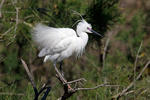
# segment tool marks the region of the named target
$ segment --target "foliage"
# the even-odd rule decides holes
[[[88,45],[86,52],[83,56],[76,61],[72,58],[64,61],[64,69],[65,75],[68,80],[71,80],[83,77],[88,80],[83,84],[85,88],[86,87],[93,87],[99,84],[107,82],[111,84],[120,85],[120,87],[105,87],[99,88],[95,90],[89,91],[83,91],[79,92],[71,97],[70,100],[110,100],[115,95],[120,92],[124,89],[133,81],[134,77],[133,71],[134,69],[134,64],[138,48],[139,48],[141,41],[143,41],[143,45],[139,55],[137,64],[136,77],[142,69],[149,58],[149,48],[150,50],[148,35],[145,29],[148,22],[146,22],[147,17],[147,13],[142,10],[137,10],[130,19],[128,19],[128,13],[124,17],[119,11],[119,0],[5,0],[5,1],[1,10],[2,12],[2,18],[0,18],[0,85],[0,98],[4,100],[32,100],[34,93],[32,87],[25,72],[20,61],[20,58],[23,58],[28,64],[35,78],[38,88],[49,78],[51,79],[52,90],[48,96],[48,100],[54,100],[58,98],[62,93],[62,88],[55,76],[55,73],[53,67],[48,67],[52,64],[49,63],[43,64],[42,59],[37,57],[38,50],[37,49],[32,41],[30,33],[32,28],[30,26],[34,25],[39,22],[46,24],[50,26],[59,27],[71,27],[76,21],[80,19],[79,16],[73,14],[72,10],[74,10],[81,13],[86,20],[91,23],[94,29],[99,32],[104,34],[115,25],[121,26],[115,30],[119,30],[119,32],[112,36],[108,48],[105,61],[105,65],[102,70],[100,64],[99,66],[98,55],[99,53],[96,46],[93,42]],[[150,73],[148,68],[140,79],[136,83],[135,88],[132,87],[130,90],[134,90],[136,92],[124,96],[119,100],[126,100],[133,99],[136,94],[136,100],[143,100],[149,97],[150,89],[149,82],[150,78],[149,73]],[[16,24],[16,8],[19,8],[18,17],[18,24]],[[23,94],[23,96],[15,95],[10,94]],[[7,93],[2,95],[1,93]],[[101,39],[104,41],[106,39]]]
[[[138,48],[138,47],[145,36],[146,34],[144,26],[145,22],[146,22],[144,13],[141,12],[141,11],[137,11],[139,12],[136,12],[132,19],[128,24],[129,25],[132,27],[127,30],[121,30],[118,35],[117,37],[122,41],[125,43],[128,43],[129,47],[133,49],[133,48],[137,50]]]
[[[92,24],[94,28],[98,30],[99,32],[103,34],[114,24],[118,21],[120,14],[119,16],[119,11],[118,6],[119,0],[94,0],[93,4],[88,8],[90,9],[87,9],[87,15],[89,18],[89,20]]]

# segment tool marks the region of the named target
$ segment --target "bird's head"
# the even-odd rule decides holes
[[[77,26],[77,30],[88,33],[93,33],[97,35],[102,37],[102,35],[93,30],[91,24],[87,23],[83,18],[78,24]]]

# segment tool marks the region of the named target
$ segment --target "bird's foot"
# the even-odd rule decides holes
[[[69,90],[73,90],[73,89],[68,83],[67,85]]]

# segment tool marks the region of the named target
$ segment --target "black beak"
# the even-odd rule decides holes
[[[89,30],[93,33],[101,37],[104,37],[102,35],[92,29],[88,28],[88,30]]]
[[[97,35],[101,37],[104,37],[102,35],[95,31],[91,29],[90,31]]]

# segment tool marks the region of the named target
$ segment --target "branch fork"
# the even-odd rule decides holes
[[[117,87],[120,85],[109,85],[106,83],[98,85],[92,88],[78,88],[77,85],[79,82],[84,82],[87,80],[83,78],[82,78],[75,80],[67,82],[66,79],[64,82],[64,78],[63,80],[61,76],[58,75],[61,74],[57,71],[55,72],[57,72],[56,76],[59,81],[61,82],[63,87],[64,93],[62,96],[57,99],[58,100],[65,100],[69,98],[75,93],[82,90],[92,90],[102,87]],[[74,86],[72,89],[71,85],[74,84]]]
[[[82,78],[67,82],[67,81],[61,74],[57,68],[55,67],[56,72],[56,76],[57,78],[61,83],[63,87],[64,92],[62,96],[57,99],[58,100],[65,100],[69,98],[75,93],[82,90],[92,90],[102,87],[117,87],[120,85],[110,85],[106,83],[98,85],[94,87],[90,88],[79,88],[78,86],[79,82],[81,85],[81,82],[85,82],[87,80],[83,78]],[[34,90],[35,95],[34,100],[38,100],[39,96],[44,92],[44,95],[41,100],[46,100],[47,97],[49,92],[50,92],[51,88],[48,84],[49,84],[50,81],[48,81],[43,85],[39,91],[38,90],[35,83],[32,75],[29,70],[27,65],[23,59],[21,59],[22,64],[26,71],[31,83]],[[70,86],[74,86],[73,88]]]
[[[41,100],[46,100],[46,98],[47,98],[48,94],[50,92],[51,89],[51,87],[48,85],[50,83],[50,80],[48,80],[45,84],[44,83],[40,90],[38,91],[37,87],[34,81],[34,79],[28,68],[27,64],[25,62],[22,58],[21,61],[22,62],[23,66],[25,69],[30,80],[30,81],[34,90],[34,93],[35,93],[35,97],[34,97],[34,100],[38,100],[39,97],[44,92],[44,94]],[[46,91],[45,90],[46,90]],[[45,92],[44,91],[45,91]]]

